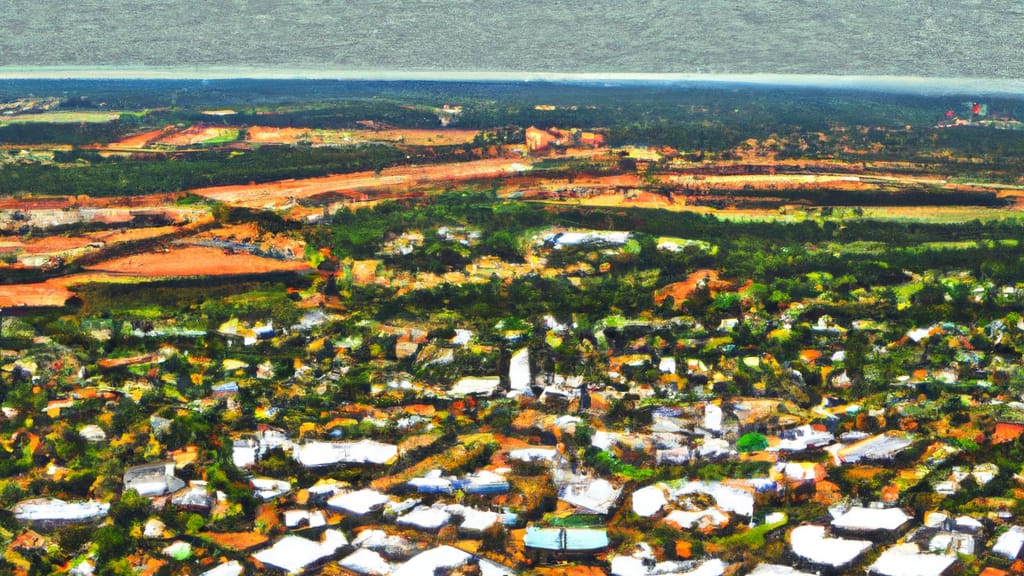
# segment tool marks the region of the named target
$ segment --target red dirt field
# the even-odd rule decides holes
[[[27,241],[19,245],[24,254],[49,254],[69,251],[86,247],[92,241],[84,237],[72,237],[52,236],[50,237],[38,238]]]
[[[241,223],[220,226],[200,232],[183,240],[185,244],[195,241],[224,240],[240,242],[253,245],[265,251],[275,250],[282,253],[286,253],[290,250],[297,258],[301,258],[304,253],[306,245],[304,241],[284,235],[261,233],[255,223]]]
[[[471,130],[443,129],[390,129],[377,131],[361,130],[355,130],[351,132],[353,138],[361,140],[387,141],[398,142],[410,145],[428,146],[437,145],[454,145],[471,143],[479,131]]]
[[[296,180],[288,180],[259,184],[222,186],[190,190],[194,194],[238,206],[261,208],[286,206],[294,200],[309,198],[321,194],[343,190],[380,191],[388,189],[403,191],[422,185],[439,182],[454,182],[482,178],[489,178],[515,173],[529,164],[530,160],[487,159],[467,162],[390,168],[381,171],[379,175],[369,171],[347,174]]]
[[[252,126],[247,129],[246,136],[246,141],[258,144],[280,144],[285,145],[296,144],[300,139],[309,138],[312,133],[312,129],[302,128],[279,128],[260,126]]]
[[[136,150],[145,148],[151,142],[161,137],[174,130],[173,126],[146,132],[125,138],[119,141],[101,146],[104,148],[115,150]]]
[[[218,276],[256,274],[290,271],[301,271],[309,269],[303,262],[277,260],[255,256],[247,253],[225,254],[223,250],[212,248],[191,246],[171,249],[165,252],[138,254],[113,259],[87,268],[92,271],[134,275],[146,277]]]
[[[0,198],[0,210],[53,210],[62,209],[73,205],[73,199],[66,197],[57,198],[51,197],[34,198],[36,197],[14,198]]]
[[[358,130],[325,130],[305,128],[279,128],[263,126],[254,126],[247,129],[246,141],[255,144],[268,144],[291,145],[304,141],[312,145],[325,145],[364,142],[369,141],[390,142],[421,146],[458,145],[472,142],[478,132],[474,130],[438,129],[391,129],[374,131],[362,129]]]
[[[39,283],[10,285],[0,285],[0,309],[7,309],[21,307],[34,307],[63,306],[68,299],[75,295],[65,285],[66,278],[58,278]]]
[[[120,230],[106,230],[90,233],[80,236],[49,236],[30,240],[23,243],[17,240],[5,243],[0,241],[0,250],[9,247],[19,248],[26,254],[52,254],[79,249],[87,247],[90,243],[101,242],[105,245],[116,244],[131,241],[164,236],[182,230],[180,226],[163,226],[161,227],[131,228]]]
[[[186,146],[198,144],[230,134],[237,133],[238,129],[233,127],[195,125],[188,128],[164,135],[156,140],[155,143],[172,146]]]
[[[661,305],[670,295],[673,299],[676,307],[682,306],[683,302],[695,292],[698,284],[705,278],[709,278],[709,284],[712,285],[718,281],[718,272],[712,269],[701,269],[690,274],[685,281],[669,284],[656,291],[653,296],[653,300],[656,305]]]

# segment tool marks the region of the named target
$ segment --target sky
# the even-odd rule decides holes
[[[1024,3],[1017,0],[554,0],[518,2],[503,0],[6,0],[0,14],[0,72],[49,68],[72,69],[110,67],[191,69],[298,70],[345,73],[375,71],[431,73],[522,72],[548,73],[803,74],[1024,79],[1024,35],[1018,32],[1024,17]]]

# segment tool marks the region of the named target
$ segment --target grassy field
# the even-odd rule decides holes
[[[19,114],[7,116],[0,116],[0,126],[17,123],[103,123],[117,120],[123,112],[117,111],[52,111],[36,114]]]
[[[239,129],[228,129],[219,134],[219,135],[202,142],[205,145],[215,145],[226,144],[238,140],[239,136]]]

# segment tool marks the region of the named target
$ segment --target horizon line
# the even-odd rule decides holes
[[[785,74],[767,73],[687,73],[597,72],[381,70],[276,66],[165,66],[99,65],[95,66],[0,66],[0,80],[293,80],[488,82],[641,83],[695,83],[744,84],[770,86],[839,88],[921,93],[960,93],[964,90],[989,94],[1024,95],[1024,80],[1007,78],[874,75]]]

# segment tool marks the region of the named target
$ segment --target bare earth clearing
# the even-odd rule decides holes
[[[229,254],[220,249],[194,246],[169,248],[167,252],[136,254],[110,260],[87,268],[92,271],[116,273],[145,277],[184,277],[259,274],[290,271],[301,271],[309,268],[303,262],[278,260],[256,256],[244,252]]]

